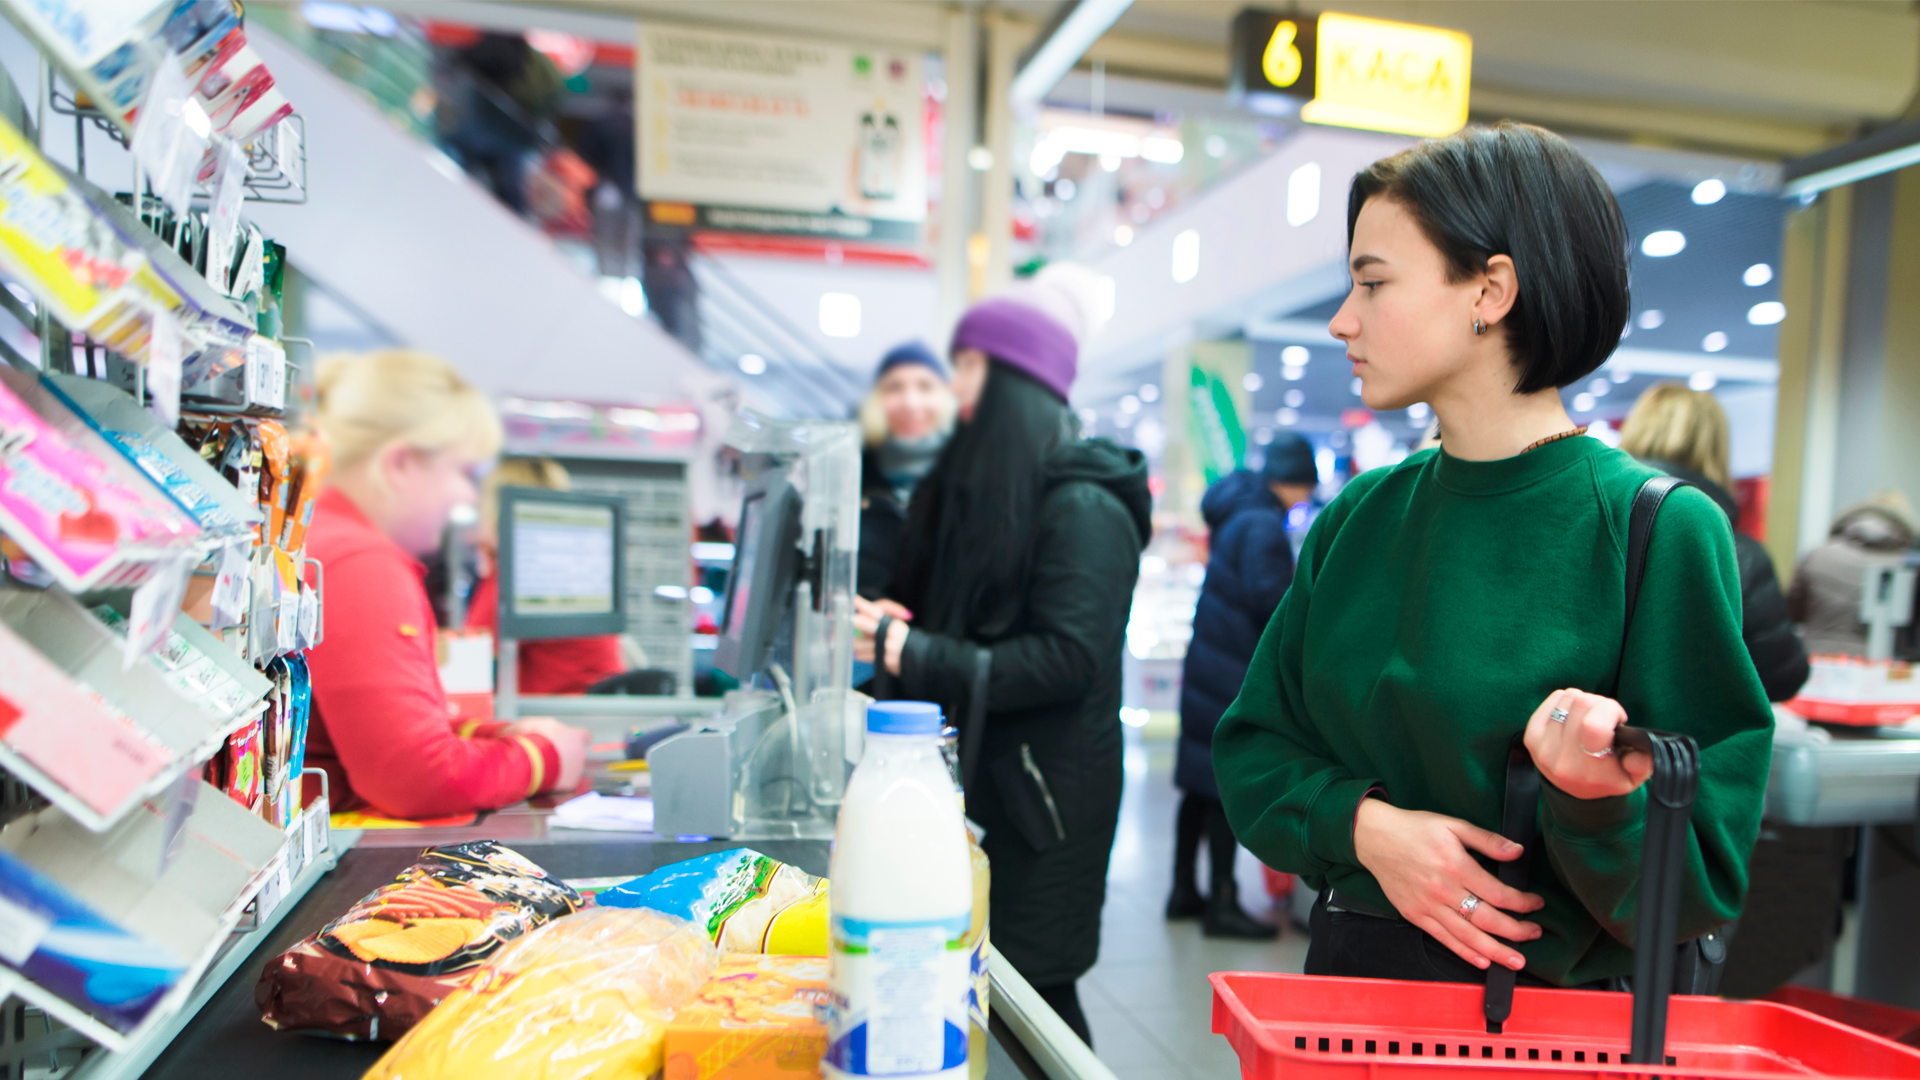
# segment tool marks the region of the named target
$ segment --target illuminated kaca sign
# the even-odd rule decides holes
[[[1467,35],[1447,30],[1332,13],[1306,17],[1246,9],[1234,19],[1229,87],[1233,98],[1261,111],[1291,112],[1295,104],[1285,99],[1307,99],[1299,108],[1303,119],[1317,123],[1424,136],[1446,135],[1461,128],[1467,122],[1472,42]]]

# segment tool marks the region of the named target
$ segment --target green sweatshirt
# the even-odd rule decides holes
[[[1701,780],[1691,817],[1680,931],[1687,938],[1734,919],[1741,907],[1769,769],[1773,717],[1742,640],[1738,571],[1727,517],[1702,491],[1681,487],[1666,500],[1652,534],[1643,585],[1622,664],[1626,524],[1634,492],[1657,472],[1592,439],[1570,437],[1507,460],[1473,463],[1428,450],[1358,477],[1324,510],[1308,534],[1291,589],[1264,633],[1239,696],[1218,725],[1213,756],[1223,800],[1236,835],[1266,864],[1391,911],[1375,878],[1358,864],[1351,831],[1359,800],[1377,786],[1395,806],[1450,815],[1499,832],[1507,746],[1547,694],[1567,686],[1616,697],[1635,725],[1693,735],[1702,750]],[[1545,898],[1541,939],[1520,946],[1532,974],[1562,986],[1631,973],[1646,793],[1583,801],[1542,783],[1543,852],[1535,853],[1529,889]]]

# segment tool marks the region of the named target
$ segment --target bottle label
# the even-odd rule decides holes
[[[967,1064],[969,1003],[972,993],[970,913],[962,913],[950,918],[907,921],[872,921],[833,915],[830,983],[834,998],[828,1065],[845,1076],[893,1076],[940,1073]]]

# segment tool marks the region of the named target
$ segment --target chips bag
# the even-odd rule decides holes
[[[593,908],[542,927],[503,950],[390,1049],[362,1080],[463,1080],[480,1077],[513,1077],[519,1080],[607,1080],[656,1076],[663,1068],[666,1027],[675,1010],[693,998],[716,968],[716,950],[703,928],[655,911]]]
[[[341,916],[267,965],[254,993],[264,1021],[275,1028],[326,1032],[352,1039],[392,1039],[406,1033],[484,961],[530,931],[586,905],[576,892],[517,853],[493,840],[430,848],[390,883],[368,895]]]
[[[821,956],[827,953],[827,881],[749,849],[743,848],[701,856],[666,866],[624,884],[598,893],[594,902],[603,907],[646,908],[682,918],[706,928],[722,953],[767,953]]]

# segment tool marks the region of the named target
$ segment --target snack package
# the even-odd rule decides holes
[[[666,1032],[664,1080],[783,1080],[816,1075],[828,1045],[826,1014],[830,1004],[827,961],[824,957],[735,955],[722,958],[714,974],[691,1001],[676,1013]]]
[[[362,1080],[464,1080],[475,1077],[514,1077],[522,1080],[651,1077],[661,1072],[668,1018],[698,992],[716,966],[715,947],[700,927],[654,911],[595,908],[548,924],[506,948],[391,1048]]]
[[[605,907],[646,908],[683,918],[706,928],[723,953],[784,953],[819,956],[827,954],[827,882],[753,850],[743,848],[701,856],[667,866],[596,895],[596,903]]]
[[[274,1028],[326,1032],[352,1039],[393,1039],[407,1032],[501,947],[554,919],[574,913],[586,904],[576,892],[509,848],[490,840],[431,848],[391,882],[365,897],[347,912],[267,965],[254,993],[264,1021]]]
[[[331,468],[330,443],[316,430],[310,430],[292,437],[290,462],[297,479],[286,517],[286,521],[279,546],[290,553],[303,550],[307,530],[310,525],[315,504]]]
[[[265,469],[260,490],[261,508],[264,520],[261,537],[264,544],[273,545],[280,535],[284,522],[291,485],[289,473],[289,438],[284,426],[273,420],[261,420],[257,429]]]

